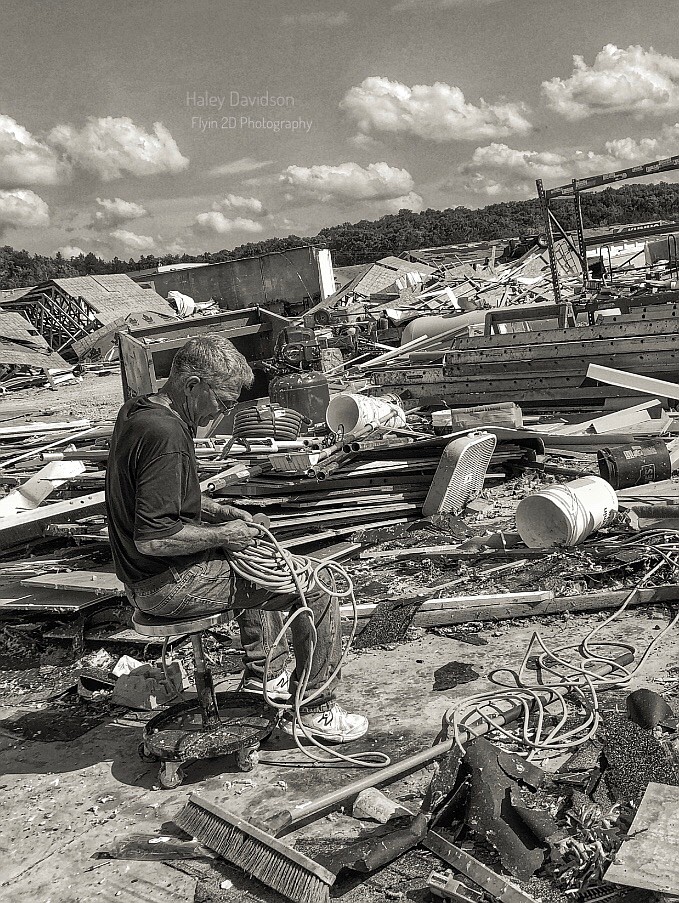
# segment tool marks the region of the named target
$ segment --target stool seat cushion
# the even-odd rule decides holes
[[[135,631],[143,636],[162,637],[171,637],[200,632],[223,623],[228,623],[233,613],[229,610],[220,610],[208,615],[193,616],[185,619],[157,617],[135,609],[132,621]]]

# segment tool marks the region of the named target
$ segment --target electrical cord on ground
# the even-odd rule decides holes
[[[278,635],[272,643],[264,664],[263,685],[264,698],[268,705],[281,711],[290,712],[293,718],[293,735],[297,748],[315,763],[327,767],[346,765],[370,768],[379,768],[390,764],[390,758],[383,752],[366,752],[359,754],[344,754],[323,744],[313,736],[302,720],[302,708],[309,705],[330,687],[346,662],[357,629],[358,619],[353,583],[345,568],[335,561],[322,561],[305,556],[295,555],[282,547],[268,529],[258,524],[263,537],[241,552],[226,552],[227,557],[234,572],[242,578],[279,595],[296,595],[302,604],[290,613]],[[307,594],[317,590],[337,599],[347,599],[353,607],[353,621],[350,636],[338,663],[324,683],[312,693],[307,692],[313,656],[318,640],[313,612],[307,602]],[[300,616],[308,619],[310,653],[305,663],[291,703],[280,703],[270,698],[267,692],[268,675],[272,656],[278,644],[287,631]],[[300,736],[325,755],[321,758],[309,748],[302,745]],[[338,580],[345,586],[338,589]],[[276,763],[293,765],[298,763]]]
[[[451,708],[444,717],[444,737],[451,729],[459,747],[463,748],[462,729],[473,734],[473,724],[483,722],[506,740],[526,748],[528,761],[538,756],[546,757],[569,752],[595,736],[601,721],[597,690],[626,686],[660,642],[679,623],[679,612],[674,615],[666,626],[650,643],[638,659],[636,646],[620,641],[594,641],[598,634],[620,617],[643,587],[666,564],[676,571],[679,564],[679,531],[649,531],[624,543],[626,548],[637,546],[645,558],[654,553],[661,558],[641,579],[624,600],[620,607],[591,630],[579,644],[568,644],[551,650],[537,631],[533,633],[519,669],[503,668],[492,671],[488,678],[502,689],[467,697]],[[534,646],[541,648],[536,662],[544,675],[552,675],[553,681],[546,683],[530,681],[525,673]],[[513,731],[498,725],[497,717],[516,705],[522,709],[520,728]],[[585,715],[578,724],[568,729],[567,724],[574,717],[568,706],[568,699],[577,699]],[[633,667],[624,666],[611,655],[612,648],[631,655],[635,661]],[[559,703],[558,721],[547,730],[544,722],[554,716],[546,710],[553,703]],[[568,661],[565,655],[576,650],[582,658],[578,664]],[[598,666],[607,667],[607,673],[601,675],[592,669]]]

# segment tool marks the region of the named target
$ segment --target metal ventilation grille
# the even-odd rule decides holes
[[[496,436],[487,432],[452,440],[445,448],[423,506],[422,512],[424,516],[440,513],[458,513],[463,510],[467,503],[478,496],[483,489],[485,476],[496,445]]]

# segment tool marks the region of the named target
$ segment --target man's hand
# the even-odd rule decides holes
[[[222,547],[229,551],[241,551],[252,545],[261,534],[260,530],[255,524],[247,523],[243,520],[234,520],[220,527],[220,533],[223,537]]]
[[[220,513],[225,521],[238,520],[243,520],[248,523],[253,521],[253,516],[246,510],[231,505],[218,503],[220,508]]]
[[[247,522],[252,522],[252,516],[249,512],[229,504],[219,502],[204,495],[201,501],[201,513],[205,521],[215,524],[222,524],[236,520],[241,520]]]

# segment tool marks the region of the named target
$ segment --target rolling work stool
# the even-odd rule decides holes
[[[215,758],[235,752],[238,768],[242,771],[251,771],[257,763],[260,742],[272,734],[279,714],[262,699],[251,693],[225,691],[215,694],[211,672],[206,663],[202,638],[204,631],[230,620],[231,612],[223,611],[210,615],[180,620],[155,617],[134,609],[133,628],[142,636],[167,638],[190,634],[193,650],[197,698],[172,705],[157,714],[145,725],[138,753],[144,761],[160,761],[159,782],[165,790],[179,787],[184,778],[183,765],[197,760]]]

